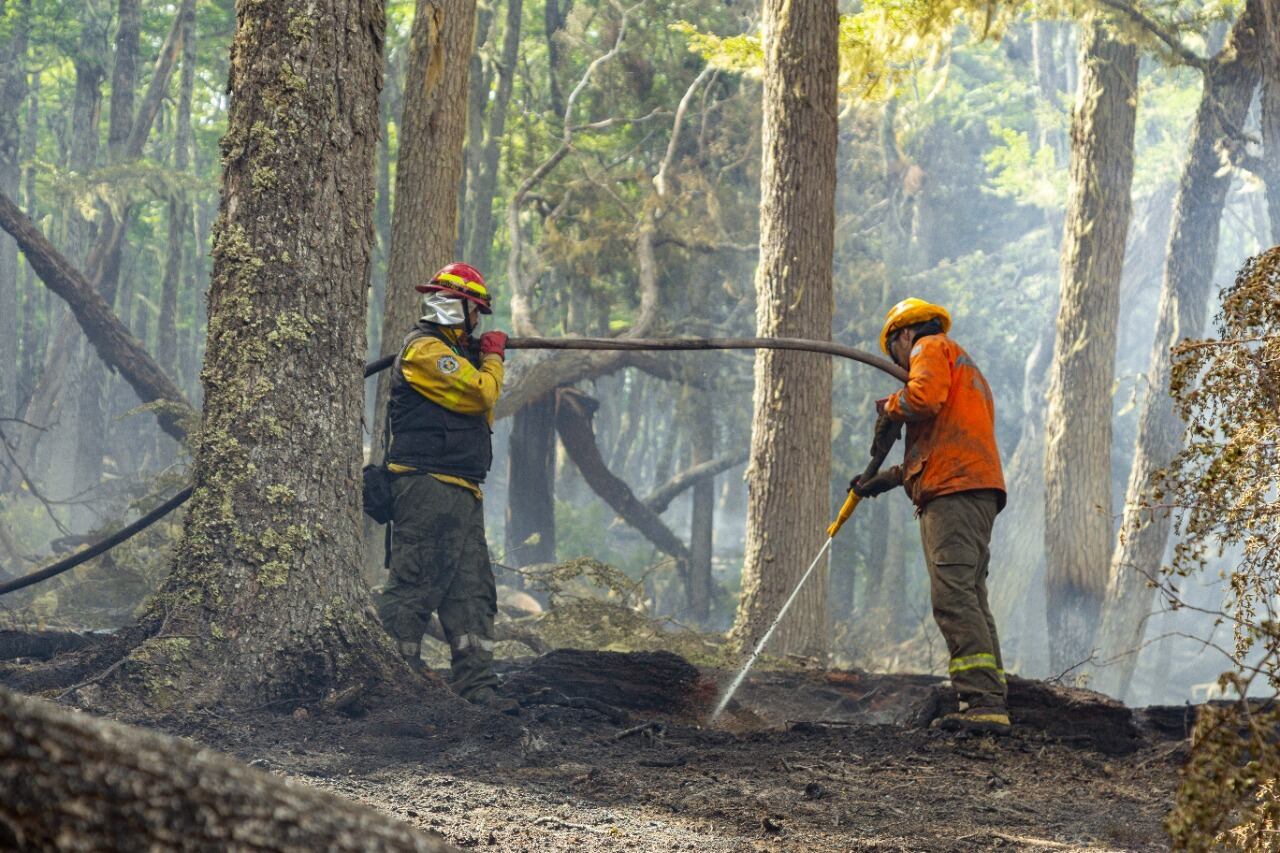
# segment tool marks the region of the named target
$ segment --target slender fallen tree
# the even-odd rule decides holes
[[[48,288],[67,303],[86,336],[104,362],[120,373],[144,402],[163,401],[172,404],[157,411],[157,416],[165,432],[180,441],[187,435],[182,415],[193,411],[176,385],[149,355],[141,343],[130,333],[96,289],[67,259],[63,257],[9,197],[0,192],[0,226],[15,239],[32,268]]]

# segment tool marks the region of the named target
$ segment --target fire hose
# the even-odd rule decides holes
[[[875,367],[904,382],[907,377],[904,370],[886,359],[856,349],[831,342],[793,338],[671,338],[667,339],[566,337],[562,338],[510,337],[506,344],[507,349],[522,350],[675,351],[765,349],[801,351],[842,357]],[[111,549],[161,520],[191,497],[194,488],[188,486],[127,526],[96,541],[87,547],[48,566],[0,585],[0,596],[31,586],[66,572]],[[397,357],[393,354],[384,356],[365,365],[363,375],[367,378],[389,368]]]

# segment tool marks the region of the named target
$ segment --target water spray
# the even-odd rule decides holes
[[[781,622],[806,582],[822,558],[829,550],[836,535],[850,517],[861,499],[852,489],[852,485],[835,519],[828,527],[826,541],[791,593],[741,669],[731,683],[709,718],[708,723],[714,723],[726,708],[777,627]],[[877,425],[872,447],[871,460],[859,479],[865,482],[877,474],[893,445],[901,435],[901,423],[886,422],[883,418]]]

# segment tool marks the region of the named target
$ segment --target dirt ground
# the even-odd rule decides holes
[[[1161,827],[1186,749],[1177,724],[1160,729],[1118,706],[1103,707],[1104,719],[1085,701],[1058,709],[1067,727],[1055,733],[1046,731],[1044,709],[1027,708],[1012,737],[957,739],[921,725],[921,712],[937,714],[938,680],[926,677],[763,672],[750,680],[740,700],[715,729],[704,726],[708,700],[727,673],[703,672],[701,695],[679,709],[633,694],[626,709],[557,706],[527,683],[522,697],[530,704],[519,719],[471,708],[447,696],[427,703],[371,704],[355,717],[285,706],[244,715],[156,720],[153,725],[199,740],[274,773],[339,793],[442,836],[458,847],[513,851],[787,851],[1168,850]],[[593,691],[590,684],[561,685],[557,697]],[[1093,730],[1116,725],[1120,735],[1092,738]],[[514,684],[521,678],[521,665],[506,666]]]

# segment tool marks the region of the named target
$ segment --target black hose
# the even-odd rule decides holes
[[[122,529],[94,543],[90,546],[45,568],[0,585],[0,596],[22,589],[56,576],[70,570],[124,542],[166,516],[190,498],[194,489],[189,486],[149,512]]]
[[[554,339],[538,338],[511,338],[508,345],[513,349],[552,349],[693,350],[766,348],[800,350],[823,353],[849,358],[868,364],[905,381],[905,372],[883,359],[849,348],[827,342],[792,339],[609,339],[575,338]],[[193,488],[189,486],[121,530],[96,542],[89,547],[40,570],[0,585],[0,596],[31,586],[70,570],[124,542],[169,514],[192,496]],[[395,354],[389,354],[367,363],[363,371],[366,378],[389,368],[395,360]]]

